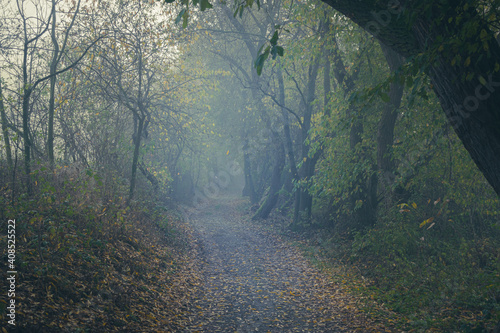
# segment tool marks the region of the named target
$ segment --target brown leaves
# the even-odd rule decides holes
[[[190,253],[168,245],[164,230],[160,229],[144,213],[131,213],[126,216],[123,224],[116,225],[111,221],[101,221],[101,233],[94,232],[94,227],[90,226],[77,230],[75,237],[56,237],[46,251],[53,254],[41,262],[38,255],[38,248],[32,239],[36,239],[36,235],[25,234],[28,239],[19,246],[19,253],[23,254],[24,265],[19,270],[20,277],[16,295],[18,315],[16,322],[23,330],[40,330],[44,331],[85,329],[94,332],[118,332],[124,329],[135,332],[174,331],[185,324],[185,313],[191,294],[195,292],[199,279],[190,257]],[[182,226],[177,230],[179,241],[188,239],[189,230]]]
[[[310,265],[296,248],[287,244],[277,233],[267,230],[262,226],[248,223],[234,207],[235,201],[218,200],[217,204],[195,214],[190,220],[202,244],[205,262],[203,269],[205,278],[201,292],[192,302],[191,315],[192,323],[187,329],[193,331],[200,329],[205,332],[253,331],[257,330],[265,332],[300,331],[328,332],[333,331],[363,332],[391,330],[380,324],[370,320],[358,309],[360,300],[350,295],[338,284],[334,283],[326,276]]]

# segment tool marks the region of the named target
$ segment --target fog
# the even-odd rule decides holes
[[[261,331],[445,331],[496,332],[499,328],[499,241],[500,185],[499,78],[498,9],[494,2],[373,1],[247,1],[0,0],[0,105],[2,129],[0,139],[0,199],[2,268],[8,279],[1,286],[7,301],[0,304],[2,326],[27,332],[120,331],[238,332]]]

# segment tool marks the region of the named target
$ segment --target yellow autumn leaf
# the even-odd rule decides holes
[[[430,218],[425,220],[418,226],[421,228],[427,224],[432,222],[434,219],[434,217],[432,217]]]

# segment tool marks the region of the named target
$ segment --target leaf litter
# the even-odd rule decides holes
[[[113,221],[102,222],[98,235],[82,221],[61,231],[62,238],[55,237],[46,243],[45,253],[50,254],[42,263],[32,240],[37,237],[26,232],[18,246],[20,265],[16,295],[18,331],[31,332],[354,332],[391,332],[395,330],[367,317],[360,309],[360,299],[352,296],[340,285],[321,273],[304,258],[298,249],[290,245],[276,233],[247,220],[238,208],[241,200],[221,198],[217,203],[203,210],[188,209],[190,220],[183,222],[170,218],[177,234],[174,238],[167,236],[170,231],[161,227],[145,214],[130,214],[119,228]],[[0,320],[6,320],[3,312]]]
[[[360,300],[350,294],[340,285],[313,267],[303,256],[298,249],[290,245],[277,234],[243,217],[238,207],[241,201],[227,198],[219,198],[216,204],[212,204],[203,209],[188,209],[188,222],[199,242],[199,266],[202,271],[202,285],[191,304],[191,317],[188,324],[182,331],[189,332],[391,332],[395,330],[367,317],[365,313],[358,309]]]

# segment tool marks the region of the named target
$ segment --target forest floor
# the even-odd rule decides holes
[[[184,222],[169,208],[120,209],[118,205],[110,205],[107,209],[81,203],[75,206],[31,204],[38,210],[23,208],[27,213],[10,213],[20,221],[16,229],[16,253],[15,266],[18,272],[16,279],[16,326],[5,327],[7,299],[0,298],[0,332],[251,332],[396,332],[387,316],[363,312],[369,300],[350,294],[337,274],[323,274],[304,256],[292,237],[275,228],[272,221],[252,222],[244,208],[248,205],[245,200],[221,197],[201,209],[184,208]],[[3,272],[7,256],[7,238],[2,235],[0,241]],[[1,283],[0,293],[7,296],[7,284]],[[374,308],[387,315],[385,310],[374,303],[370,310]]]
[[[186,211],[187,220],[193,231],[193,237],[197,238],[201,273],[201,284],[197,294],[191,302],[192,319],[184,329],[189,332],[354,332],[391,332],[395,329],[384,325],[384,322],[371,319],[359,310],[361,300],[349,294],[343,286],[323,274],[304,258],[300,251],[277,233],[262,225],[251,221],[241,212],[242,199],[219,198],[201,209],[192,208]]]

